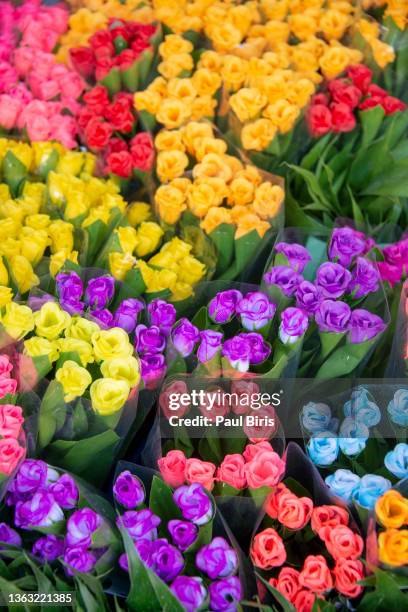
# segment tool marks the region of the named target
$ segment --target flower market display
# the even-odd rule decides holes
[[[390,612],[408,610],[408,5],[404,0],[5,0],[0,3],[0,605],[8,609],[33,610],[39,608],[107,612]]]

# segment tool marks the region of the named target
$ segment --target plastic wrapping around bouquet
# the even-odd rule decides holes
[[[391,352],[385,374],[386,378],[402,378],[407,376],[408,372],[408,281],[406,281],[403,286],[401,291],[400,300]]]

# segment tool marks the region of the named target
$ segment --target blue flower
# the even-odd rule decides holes
[[[350,502],[360,483],[360,477],[347,469],[338,469],[333,474],[326,477],[325,481],[331,492],[337,496],[348,502]]]
[[[389,403],[387,409],[389,416],[393,423],[404,427],[408,426],[408,389],[400,389],[395,392],[394,397]]]
[[[339,451],[339,446],[337,437],[333,436],[332,432],[328,431],[324,431],[318,433],[310,439],[307,445],[307,450],[311,459],[316,465],[325,466],[331,465],[337,458]]]
[[[386,468],[394,475],[398,478],[402,479],[408,476],[408,444],[404,443],[400,443],[395,446],[394,450],[387,453],[384,459],[384,463]]]
[[[374,509],[377,499],[392,487],[391,482],[387,479],[381,476],[372,474],[367,474],[361,478],[359,485],[353,496],[353,500],[360,504],[363,507],[370,510]]]
[[[359,386],[352,392],[350,400],[345,403],[343,409],[345,417],[353,417],[368,427],[372,427],[378,424],[381,419],[381,413],[377,404],[369,400],[368,396],[368,392],[364,387]]]
[[[331,410],[329,406],[323,403],[310,402],[303,406],[301,414],[301,420],[303,427],[311,433],[318,433],[328,430],[331,419]]]
[[[367,440],[369,436],[369,430],[367,426],[359,422],[353,417],[347,417],[343,422],[340,429],[339,440],[340,449],[348,456],[352,456],[358,454],[365,448]]]

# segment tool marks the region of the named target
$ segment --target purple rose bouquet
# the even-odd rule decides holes
[[[293,236],[294,231],[289,230],[279,237],[263,277],[264,288],[269,296],[277,304],[281,319],[281,339],[286,342],[291,329],[304,325],[305,339],[298,373],[303,377],[332,378],[351,375],[364,366],[386,328],[388,321],[388,308],[376,262],[370,255],[374,242],[362,233],[349,227],[340,227],[333,230],[328,240],[324,237],[312,235]]]

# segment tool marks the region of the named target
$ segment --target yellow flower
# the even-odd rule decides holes
[[[50,241],[46,230],[42,229],[35,230],[29,227],[23,227],[20,235],[21,241],[21,255],[27,258],[27,259],[34,267],[38,264],[42,258],[47,247]]]
[[[164,244],[161,250],[161,253],[168,253],[178,262],[190,253],[193,246],[177,237],[176,237]]]
[[[6,286],[7,286],[9,281],[9,277],[8,272],[3,260],[3,257],[0,256],[0,284]]]
[[[50,273],[54,278],[58,272],[62,267],[67,260],[77,264],[78,262],[78,251],[70,251],[67,249],[62,249],[51,255],[50,260]]]
[[[32,168],[33,156],[33,151],[30,144],[23,143],[19,142],[15,142],[12,148],[12,152],[27,169],[29,172]]]
[[[201,162],[193,168],[193,176],[195,179],[213,177],[222,179],[225,183],[229,182],[232,177],[232,171],[226,160],[226,156],[218,155],[214,153],[206,154]]]
[[[52,204],[58,205],[62,206],[66,200],[66,196],[70,189],[72,185],[72,183],[69,176],[65,175],[58,174],[51,170],[48,175],[47,180],[48,194]]]
[[[69,353],[76,352],[80,358],[82,364],[85,368],[89,363],[93,363],[94,361],[93,349],[90,343],[83,340],[70,337],[63,338],[59,338],[56,342],[58,349],[60,353]]]
[[[128,334],[123,329],[116,327],[106,330],[101,330],[94,332],[91,339],[94,350],[95,357],[97,361],[102,361],[116,357],[127,357],[133,355],[133,347],[129,341]]]
[[[90,227],[94,223],[98,221],[102,221],[106,225],[108,224],[110,217],[110,211],[108,207],[104,206],[94,206],[90,211],[88,215],[82,223],[82,227],[85,228]]]
[[[237,229],[235,235],[236,240],[240,238],[253,230],[257,231],[260,237],[263,237],[268,230],[270,225],[267,221],[263,221],[255,214],[248,213],[248,214],[243,216],[239,219]]]
[[[155,194],[155,202],[158,208],[158,213],[162,220],[166,223],[173,225],[178,222],[182,212],[186,209],[185,198],[184,194],[180,190],[169,185],[162,185],[157,190]]]
[[[239,29],[235,27],[229,22],[221,22],[213,26],[208,34],[213,44],[216,51],[224,52],[232,50],[238,45],[239,45],[242,39],[242,35]]]
[[[142,275],[143,281],[146,286],[147,287],[149,283],[152,279],[154,274],[154,270],[148,266],[148,264],[143,260],[139,260],[137,263],[136,268],[139,269],[139,270]]]
[[[64,398],[66,402],[70,402],[77,397],[82,396],[92,381],[92,378],[87,369],[78,365],[75,361],[68,360],[56,371],[55,379],[62,385],[64,393]]]
[[[3,307],[11,302],[13,297],[13,292],[11,288],[6,286],[0,285],[0,308],[4,308]]]
[[[123,380],[127,382],[131,388],[136,387],[140,380],[140,372],[138,360],[135,357],[132,356],[128,357],[117,357],[103,362],[101,366],[101,373],[106,378],[111,378],[117,380]]]
[[[137,231],[137,236],[138,240],[136,248],[136,255],[139,257],[143,257],[156,250],[164,233],[161,227],[156,222],[144,222],[139,227]]]
[[[130,388],[129,383],[124,380],[116,380],[112,378],[102,378],[94,381],[90,388],[90,393],[93,410],[103,416],[109,416],[118,412],[126,402],[129,396]]]
[[[191,255],[187,255],[180,263],[180,267],[178,277],[178,281],[191,285],[193,285],[200,281],[203,277],[205,273],[206,269],[205,265],[197,259]]]
[[[24,341],[24,350],[25,354],[31,357],[40,357],[45,356],[49,358],[50,364],[59,359],[59,353],[58,348],[55,343],[45,338],[35,336]]]
[[[162,102],[156,116],[157,120],[169,129],[177,128],[187,121],[191,114],[191,110],[188,105],[181,101],[176,99],[167,99]]]
[[[288,16],[288,23],[290,27],[292,33],[300,40],[307,40],[309,37],[314,35],[318,29],[317,22],[312,16],[304,14],[297,14]]]
[[[149,264],[157,268],[169,270],[178,274],[179,270],[179,265],[173,256],[170,252],[162,250],[149,259]],[[149,284],[153,283],[152,282],[153,276],[152,274],[150,279],[149,277]]]
[[[261,93],[257,88],[242,88],[237,93],[232,95],[230,99],[230,105],[240,121],[244,122],[249,120],[255,118],[266,105],[268,101],[267,97]]]
[[[22,224],[24,216],[24,210],[21,205],[21,201],[15,200],[17,201],[9,200],[2,203],[0,201],[0,216],[6,218],[10,217],[17,226]]]
[[[171,59],[172,55],[177,55],[181,53],[191,53],[194,48],[193,44],[189,41],[181,36],[173,34],[165,36],[164,42],[159,45],[159,53],[162,58],[167,59]]]
[[[286,17],[288,9],[288,0],[260,0],[260,5],[262,10],[267,18],[273,20],[282,20]]]
[[[21,255],[13,255],[9,261],[11,274],[18,288],[19,292],[23,294],[29,291],[34,286],[39,284],[39,278],[34,272],[31,264],[25,256]]]
[[[287,97],[288,101],[301,108],[307,105],[311,97],[315,91],[315,86],[313,82],[309,79],[301,78],[293,84],[291,88],[288,90]]]
[[[21,245],[20,241],[13,238],[7,238],[0,243],[0,253],[4,256],[10,259],[14,256],[19,255],[21,251]]]
[[[281,133],[286,133],[291,130],[300,114],[300,110],[298,106],[290,103],[286,100],[282,99],[272,104],[268,105],[264,112],[264,114]]]
[[[197,141],[195,154],[198,161],[202,161],[205,155],[211,153],[215,153],[220,156],[227,152],[227,145],[224,140],[211,137],[205,137]]]
[[[216,52],[212,50],[205,50],[200,56],[197,66],[198,69],[207,69],[213,72],[219,72],[221,68],[222,64],[222,57]]]
[[[111,252],[108,257],[109,263],[109,269],[115,279],[123,281],[125,278],[127,273],[132,269],[136,262],[136,258],[129,253]]]
[[[177,274],[171,270],[164,269],[160,270],[154,270],[152,276],[147,285],[146,293],[155,293],[169,289],[172,290],[177,282]]]
[[[347,49],[342,46],[332,46],[325,51],[319,62],[320,67],[324,75],[328,79],[333,79],[340,75],[343,72],[350,62],[350,57]]]
[[[236,178],[244,178],[251,182],[255,187],[259,186],[262,181],[262,177],[259,171],[255,166],[251,165],[246,165],[244,169],[237,173]]]
[[[224,223],[231,224],[232,220],[230,211],[223,207],[214,207],[210,208],[204,220],[200,223],[200,227],[208,234],[209,234],[220,225]]]
[[[199,143],[201,139],[208,137],[213,137],[213,129],[211,123],[202,122],[198,122],[192,121],[183,127],[182,132],[183,141],[187,149],[188,153],[194,156],[196,147]]]
[[[206,182],[201,182],[201,183],[193,185],[189,191],[187,197],[188,206],[195,216],[203,218],[211,207],[220,205],[221,203],[216,192],[212,186]]]
[[[350,17],[344,13],[334,9],[331,9],[324,12],[320,18],[319,23],[319,28],[322,32],[327,40],[331,40],[333,39],[338,40],[342,38],[351,21]]]
[[[49,214],[33,214],[35,215],[30,215],[25,218],[25,225],[35,230],[47,229],[51,221]]]
[[[34,317],[32,311],[28,306],[20,305],[14,302],[11,302],[5,306],[5,311],[1,318],[1,322],[8,334],[15,340],[21,340],[26,334],[34,329]]]
[[[155,148],[159,151],[176,151],[174,150],[185,152],[185,147],[182,138],[182,132],[179,130],[168,130],[162,129],[155,138]]]
[[[196,91],[199,96],[213,96],[221,86],[222,82],[221,77],[218,73],[212,71],[206,68],[200,68],[193,73],[192,82]]]
[[[23,188],[23,196],[31,199],[36,201],[38,206],[42,206],[45,201],[46,185],[42,183],[26,182]]]
[[[17,238],[19,236],[21,229],[21,224],[16,220],[10,217],[0,220],[0,240],[1,242],[9,237],[13,238]]]
[[[269,119],[262,118],[243,126],[241,133],[241,138],[243,149],[250,150],[261,151],[265,150],[275,137],[277,129]]]
[[[156,167],[156,172],[158,177],[161,182],[168,182],[175,178],[182,176],[189,163],[188,157],[184,152],[176,150],[171,151],[162,151],[158,153]]]
[[[256,190],[253,205],[253,209],[258,216],[265,220],[276,216],[280,210],[284,197],[284,190],[278,185],[273,185],[269,182],[263,182]]]
[[[187,283],[177,282],[173,287],[172,292],[170,297],[171,301],[175,302],[184,300],[190,297],[193,293],[193,289],[191,285]]]
[[[395,60],[395,52],[393,48],[389,45],[379,40],[375,39],[370,41],[370,43],[374,58],[379,67],[383,69],[390,63]]]
[[[145,111],[155,116],[159,110],[162,100],[160,94],[154,91],[147,89],[148,90],[134,93],[134,106],[137,111]]]
[[[194,65],[193,59],[191,55],[187,53],[183,53],[179,54],[176,54],[171,57],[171,59],[163,61],[159,64],[157,69],[160,74],[166,79],[171,79],[177,77],[184,72],[189,72],[193,69]]]
[[[403,529],[399,530],[395,529],[388,529],[378,535],[378,552],[380,561],[385,564],[398,567],[403,566],[408,564],[408,529]]]
[[[197,92],[190,78],[173,78],[168,81],[167,86],[167,94],[169,97],[177,99],[183,101],[187,105],[189,105],[197,95]]]
[[[56,172],[60,173],[64,173],[75,176],[79,175],[84,165],[85,157],[84,153],[80,152],[72,151],[65,151],[63,156],[59,160],[56,168]]]
[[[378,22],[365,19],[360,19],[357,23],[357,28],[360,33],[365,39],[369,41],[369,40],[374,38],[378,38],[380,34],[380,27]]]
[[[11,197],[11,196],[8,185],[4,183],[0,183],[0,201],[6,201],[12,198]]]
[[[54,302],[46,302],[41,308],[41,309],[34,314],[34,321],[37,335],[52,340],[58,338],[65,329],[69,326],[71,318],[67,312],[63,311],[58,303]]]
[[[90,202],[88,196],[83,192],[78,191],[74,191],[68,197],[64,212],[64,218],[67,220],[72,220],[76,218],[86,214],[90,206]]]
[[[75,339],[81,340],[89,343],[91,342],[92,336],[95,332],[99,331],[99,326],[95,322],[91,321],[79,316],[72,316],[69,327],[65,330],[65,337]]]
[[[222,80],[226,88],[231,91],[236,91],[243,85],[248,74],[249,66],[249,62],[234,55],[225,55],[223,58],[221,73]]]
[[[396,490],[392,489],[388,491],[377,500],[375,507],[376,516],[380,523],[387,528],[399,528],[408,523],[408,500]]]
[[[194,121],[199,121],[203,119],[210,119],[214,116],[215,110],[217,103],[216,99],[211,96],[208,95],[204,96],[200,96],[194,99],[191,106],[191,119]]]
[[[230,194],[228,199],[228,203],[232,205],[246,205],[251,203],[253,199],[254,195],[254,186],[252,182],[247,179],[243,177],[239,177],[230,182]]]
[[[282,21],[276,20],[269,20],[265,25],[265,35],[266,39],[272,48],[276,48],[279,44],[287,42],[289,38],[290,34],[290,27],[288,23]]]
[[[48,234],[51,240],[51,252],[56,253],[64,249],[70,252],[73,250],[74,242],[73,232],[74,228],[73,228],[72,224],[62,220],[56,220],[51,222],[48,228]]]
[[[126,213],[128,221],[133,227],[135,227],[144,221],[148,220],[151,215],[151,208],[149,204],[142,202],[133,202],[129,207]]]
[[[120,245],[123,252],[126,253],[132,254],[138,242],[137,232],[136,232],[135,228],[128,226],[123,226],[116,229],[115,232],[119,240]]]
[[[174,179],[173,179],[170,184],[173,187],[177,189],[182,192],[185,197],[186,197],[188,191],[191,186],[191,180],[185,177],[179,177]]]

